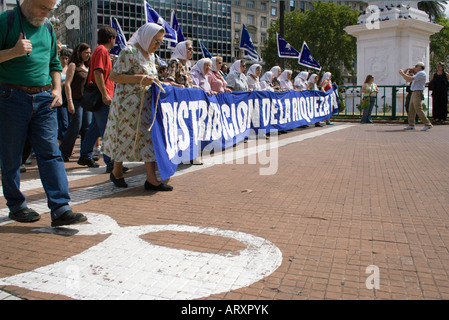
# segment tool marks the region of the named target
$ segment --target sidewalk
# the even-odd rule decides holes
[[[174,186],[174,192],[158,193],[145,191],[143,185],[145,180],[143,164],[135,164],[126,176],[129,189],[116,189],[103,168],[93,169],[77,166],[75,155],[67,165],[73,210],[87,213],[90,224],[52,230],[45,197],[35,165],[23,174],[22,188],[29,198],[29,206],[43,214],[41,220],[30,225],[8,221],[4,197],[0,198],[0,299],[10,298],[55,300],[64,299],[194,299],[217,300],[316,300],[449,299],[449,163],[449,126],[436,126],[427,132],[402,130],[404,125],[337,123],[321,128],[298,129],[279,136],[279,147],[256,157],[252,152],[255,141],[239,147],[234,155],[248,151],[249,157],[237,158],[226,164],[215,164],[217,159],[205,159],[205,166],[182,165],[169,183]],[[277,171],[269,175],[261,175],[261,168]]]

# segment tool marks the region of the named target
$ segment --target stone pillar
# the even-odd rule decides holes
[[[357,85],[361,85],[369,74],[374,76],[376,85],[402,85],[406,83],[399,74],[398,70],[414,66],[417,62],[421,61],[425,63],[428,76],[430,68],[429,62],[430,50],[430,36],[440,31],[443,27],[430,22],[427,14],[417,8],[417,1],[408,1],[387,3],[386,1],[370,1],[365,13],[359,17],[358,24],[346,27],[344,31],[357,38]],[[386,92],[387,103],[391,104],[391,92]]]

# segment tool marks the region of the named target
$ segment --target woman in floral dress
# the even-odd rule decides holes
[[[148,130],[152,124],[151,105],[151,92],[149,88],[158,77],[154,54],[161,44],[165,33],[163,27],[153,23],[147,23],[140,28],[128,42],[127,46],[120,52],[118,59],[114,65],[110,78],[116,85],[114,96],[110,108],[107,126],[104,136],[104,152],[114,160],[114,168],[110,175],[110,180],[118,187],[126,188],[127,185],[123,177],[123,161],[130,161],[145,162],[147,179],[144,186],[146,190],[165,191],[172,191],[172,187],[166,184],[161,183],[156,176],[156,163],[151,134]],[[142,94],[146,94],[142,109],[140,110]]]

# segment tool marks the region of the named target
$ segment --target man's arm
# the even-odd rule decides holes
[[[57,71],[52,71],[50,74],[52,81],[52,95],[54,99],[50,107],[51,110],[51,108],[61,106],[63,101],[62,102],[61,83],[61,73]]]
[[[411,76],[404,73],[405,72],[401,69],[400,71],[399,69],[399,74],[402,76],[405,81],[410,82],[414,81],[414,77]]]
[[[0,63],[19,57],[32,52],[32,46],[30,40],[25,39],[23,38],[23,34],[21,33],[19,38],[16,44],[13,48],[2,50],[0,52]]]

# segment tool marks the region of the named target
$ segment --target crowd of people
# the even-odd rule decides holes
[[[221,57],[203,58],[192,66],[193,42],[189,40],[178,43],[166,66],[158,63],[155,54],[163,42],[165,31],[159,24],[147,23],[138,29],[117,57],[111,57],[109,53],[114,46],[117,34],[111,26],[102,26],[98,31],[98,45],[93,52],[88,44],[80,43],[72,50],[58,43],[53,29],[47,25],[46,18],[55,4],[53,0],[24,0],[21,6],[13,10],[13,28],[9,31],[10,13],[0,14],[0,25],[9,29],[0,52],[1,69],[0,74],[0,158],[3,191],[10,212],[9,218],[21,222],[33,222],[39,220],[39,214],[27,206],[26,197],[20,190],[20,167],[32,147],[36,157],[42,183],[47,196],[53,227],[87,221],[85,215],[71,211],[67,176],[64,163],[70,160],[76,140],[81,135],[81,150],[77,163],[82,166],[99,167],[99,144],[102,139],[102,156],[111,180],[117,187],[124,188],[128,187],[123,174],[129,170],[122,163],[128,161],[144,162],[146,170],[145,190],[162,191],[172,191],[173,187],[159,180],[156,174],[156,163],[150,128],[152,124],[150,86],[163,84],[186,88],[199,88],[210,94],[258,90],[277,92],[289,90],[329,90],[332,86],[332,75],[327,71],[319,83],[317,75],[302,71],[292,80],[293,72],[276,66],[264,73],[260,64],[253,64],[247,69],[246,60],[236,60],[228,70]],[[82,99],[86,84],[95,84],[101,94],[102,103],[99,111],[91,112],[82,109]],[[432,80],[440,79],[447,88],[446,72],[439,69]],[[369,95],[375,91],[372,80],[367,78],[365,93]],[[412,105],[419,115],[418,101],[421,97],[417,94],[412,97]],[[405,80],[414,81],[416,91],[416,76],[410,77],[400,70]],[[370,114],[372,107],[371,99],[369,109],[362,120],[371,121]],[[438,120],[445,120],[446,115],[441,114]],[[422,118],[427,126],[431,126],[427,119]],[[410,128],[414,124],[409,116]]]
[[[148,90],[142,92],[142,88],[151,85],[154,81],[182,88],[199,88],[210,94],[227,93],[258,90],[277,92],[289,90],[318,90],[318,75],[302,71],[292,81],[292,70],[283,70],[277,65],[262,75],[262,65],[256,63],[247,68],[246,60],[238,60],[233,63],[228,72],[222,57],[204,58],[192,65],[194,50],[192,40],[187,40],[177,44],[169,61],[162,65],[154,54],[163,42],[164,29],[155,24],[149,23],[139,28],[117,57],[112,57],[112,63],[108,53],[114,46],[117,33],[112,27],[102,26],[98,32],[98,46],[92,54],[90,46],[85,43],[79,44],[67,58],[69,49],[60,46],[59,56],[64,69],[62,83],[65,99],[63,107],[58,110],[58,116],[60,148],[64,161],[68,161],[72,154],[76,138],[81,135],[81,151],[77,164],[92,167],[98,167],[94,142],[98,143],[99,139],[103,139],[102,146],[103,159],[106,165],[106,172],[110,174],[110,180],[118,187],[127,188],[124,173],[129,169],[123,166],[123,161],[142,161],[146,163],[147,173],[146,190],[170,191],[172,187],[157,180],[155,160],[151,137],[151,133],[142,129],[150,126],[150,109],[151,97]],[[101,110],[93,113],[85,110],[81,107],[82,93],[85,83],[96,83],[103,97],[103,106]],[[324,91],[332,87],[331,74],[326,72],[320,84]],[[200,160],[191,164],[203,164]],[[136,113],[140,120],[137,124]],[[323,126],[318,122],[315,126]]]

